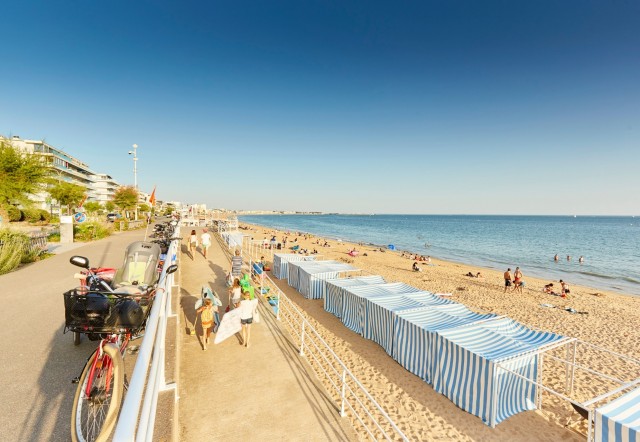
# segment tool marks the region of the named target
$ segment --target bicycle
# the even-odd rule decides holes
[[[71,420],[71,433],[73,442],[83,442],[106,441],[114,430],[125,390],[128,386],[124,371],[124,357],[130,341],[141,337],[157,291],[157,283],[153,286],[141,285],[130,285],[103,291],[91,290],[85,286],[64,292],[65,310],[65,331],[71,331],[100,337],[100,344],[87,361],[80,375],[71,381],[78,384],[74,398]],[[88,259],[74,256],[75,264],[89,269]],[[166,275],[173,273],[178,269],[176,264],[167,267]]]

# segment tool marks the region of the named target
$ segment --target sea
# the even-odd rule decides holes
[[[285,231],[310,233],[323,237],[386,247],[392,245],[395,249],[501,271],[519,266],[526,277],[528,275],[552,281],[564,280],[571,283],[614,292],[640,296],[640,217],[578,216],[504,216],[482,215],[359,215],[326,214],[322,215],[255,215],[239,216],[240,221]],[[584,263],[578,263],[581,255],[584,259]],[[559,261],[553,261],[557,253]]]

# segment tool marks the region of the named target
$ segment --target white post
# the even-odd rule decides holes
[[[576,360],[577,346],[578,341],[576,339],[574,342],[573,355],[571,373],[569,390],[569,394],[571,394],[573,390],[574,381],[575,369]]]
[[[305,321],[302,322],[301,336],[300,353],[298,353],[302,356],[304,356],[304,346],[305,328]]]
[[[341,403],[340,416],[343,417],[345,416],[345,406],[346,386],[346,370],[343,370],[342,375],[342,380],[341,399]]]

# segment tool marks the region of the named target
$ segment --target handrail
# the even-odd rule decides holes
[[[302,357],[308,356],[316,362],[311,365],[319,378],[323,375],[331,386],[339,399],[338,406],[342,417],[346,416],[345,408],[350,409],[352,418],[359,422],[371,439],[378,440],[379,436],[375,434],[376,430],[386,440],[400,439],[404,441],[409,440],[386,412],[315,329],[300,310],[280,289],[263,270],[261,277],[260,294],[265,285],[277,294],[276,317],[279,321],[283,318],[291,335],[296,337],[300,340],[299,352]],[[241,254],[248,259],[249,271],[252,271],[251,261],[254,257],[250,241],[245,248],[247,253]],[[332,378],[318,358],[322,359],[332,370],[337,379]],[[392,427],[392,435],[388,433],[382,426]],[[364,416],[358,412],[357,407],[364,411]],[[218,242],[225,243],[219,234]],[[374,416],[374,412],[378,414],[381,418]],[[355,389],[350,384],[354,385]]]
[[[170,244],[161,274],[155,300],[150,313],[145,330],[145,336],[142,342],[128,388],[120,413],[113,439],[115,441],[152,441],[158,395],[160,391],[171,387],[167,385],[164,376],[165,354],[165,342],[167,318],[171,313],[171,291],[173,284],[174,274],[165,274],[169,266],[177,261],[179,241],[174,239]]]

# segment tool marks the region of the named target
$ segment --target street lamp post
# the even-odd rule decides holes
[[[136,195],[135,216],[135,220],[139,219],[138,218],[138,196],[137,175],[137,155],[136,151],[138,147],[137,143],[132,145],[133,149],[134,150],[127,152],[131,155],[133,155],[134,169],[133,168],[134,176],[134,187],[136,191]]]

